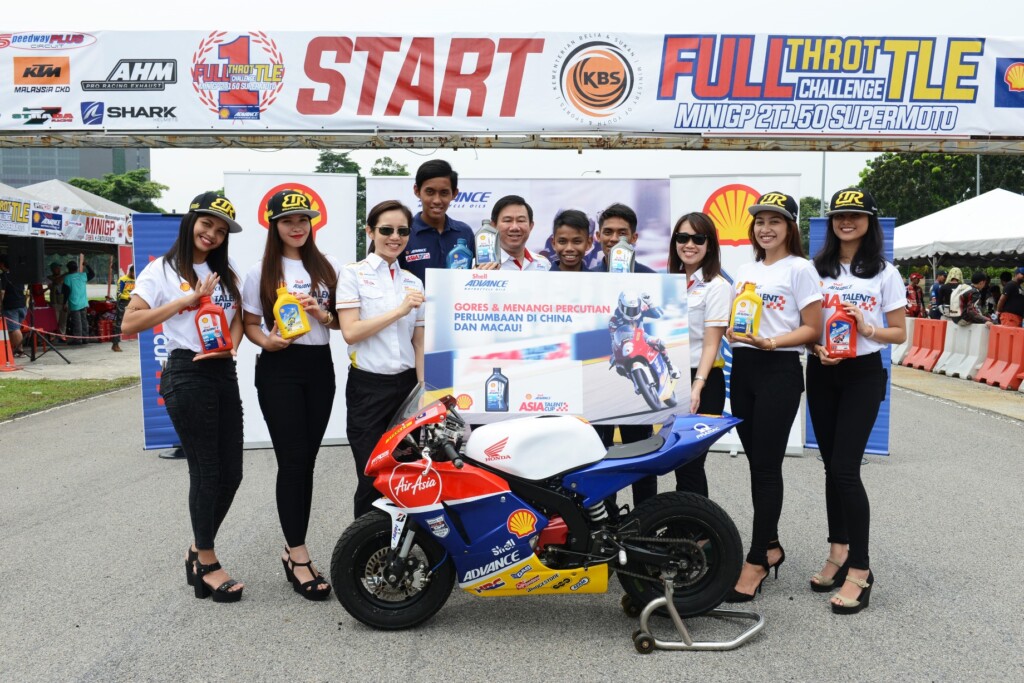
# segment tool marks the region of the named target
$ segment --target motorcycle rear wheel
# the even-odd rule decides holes
[[[681,492],[670,492],[657,495],[634,509],[619,526],[626,529],[636,528],[633,523],[639,523],[639,537],[656,537],[680,540],[671,544],[639,541],[635,543],[650,550],[668,553],[686,566],[677,573],[674,583],[674,604],[683,618],[704,614],[722,603],[739,578],[744,554],[739,532],[728,514],[717,504],[697,494]],[[622,570],[647,574],[649,580],[617,572],[619,580],[627,594],[640,606],[665,595],[658,566],[630,562]]]
[[[392,526],[391,517],[376,509],[356,520],[343,534],[335,546],[331,564],[331,580],[339,601],[349,614],[364,624],[383,630],[396,630],[414,627],[430,618],[444,605],[452,590],[455,579],[454,566],[444,549],[428,534],[413,525],[409,527],[415,535],[409,558],[433,572],[424,586],[416,586],[416,574],[409,575],[395,588],[384,579],[385,559],[389,555]]]

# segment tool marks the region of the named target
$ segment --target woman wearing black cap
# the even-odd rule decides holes
[[[340,265],[333,259],[321,253],[314,242],[312,221],[321,217],[306,194],[290,188],[272,195],[264,211],[269,224],[263,258],[248,271],[243,288],[245,336],[264,351],[257,356],[255,378],[260,407],[269,431],[279,468],[276,483],[277,508],[286,543],[282,560],[285,574],[297,593],[310,600],[324,600],[332,589],[312,565],[305,542],[310,515],[315,461],[330,417],[335,393],[335,378],[329,343],[329,329],[338,329],[332,305]],[[282,284],[296,297],[306,313],[311,331],[290,339],[282,338],[272,311]]]
[[[861,461],[881,403],[886,394],[887,374],[879,352],[887,345],[905,341],[906,293],[899,271],[884,259],[884,241],[873,196],[856,188],[846,188],[832,197],[824,246],[813,261],[821,281],[824,315],[828,319],[841,308],[856,321],[856,357],[843,359],[830,357],[826,346],[828,330],[807,348],[812,352],[807,365],[807,387],[809,414],[824,462],[828,526],[829,556],[822,570],[811,578],[810,584],[815,593],[841,589],[831,598],[832,612],[843,614],[855,613],[868,606],[873,579],[868,558],[869,502],[860,475]]]
[[[742,293],[746,283],[753,283],[762,302],[759,327],[756,335],[741,335],[728,328],[725,334],[733,349],[730,396],[733,413],[744,420],[736,428],[748,460],[754,511],[750,546],[738,583],[727,600],[731,602],[750,601],[759,590],[772,567],[776,572],[785,559],[785,553],[779,542],[778,526],[783,500],[782,464],[791,428],[798,411],[804,386],[799,356],[805,345],[817,339],[821,329],[821,295],[817,274],[803,254],[797,221],[798,205],[792,197],[777,191],[763,195],[748,210],[754,217],[748,233],[757,260],[739,267],[735,280],[737,293]]]
[[[160,325],[167,340],[168,359],[162,371],[160,389],[167,411],[187,457],[190,478],[189,505],[194,540],[186,555],[186,577],[199,599],[212,595],[215,602],[235,602],[241,598],[244,585],[231,579],[219,564],[214,548],[215,536],[228,511],[242,478],[242,409],[234,360],[235,351],[242,338],[242,318],[237,315],[240,299],[237,270],[228,257],[228,235],[242,230],[235,218],[235,209],[229,200],[211,191],[195,197],[180,223],[177,239],[165,255],[148,264],[140,273],[122,323],[122,332],[129,335]],[[232,350],[204,354],[194,316],[203,296],[224,309],[232,341]]]

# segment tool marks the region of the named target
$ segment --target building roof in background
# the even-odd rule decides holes
[[[74,208],[89,208],[98,212],[110,214],[129,215],[133,213],[132,209],[123,206],[60,180],[51,180],[23,187],[20,191],[29,194],[34,198]]]

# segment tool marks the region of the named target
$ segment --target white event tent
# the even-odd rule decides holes
[[[896,228],[894,238],[894,262],[910,265],[930,263],[934,269],[941,263],[951,266],[1007,266],[1024,264],[1024,196],[1002,189],[996,189]]]

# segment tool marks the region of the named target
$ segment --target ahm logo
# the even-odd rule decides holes
[[[82,123],[85,125],[102,125],[104,117],[104,102],[82,102],[81,107]]]
[[[582,114],[597,118],[608,117],[631,98],[635,83],[634,70],[622,48],[610,42],[594,41],[582,45],[571,52],[562,64],[559,79],[562,95],[566,102]]]

